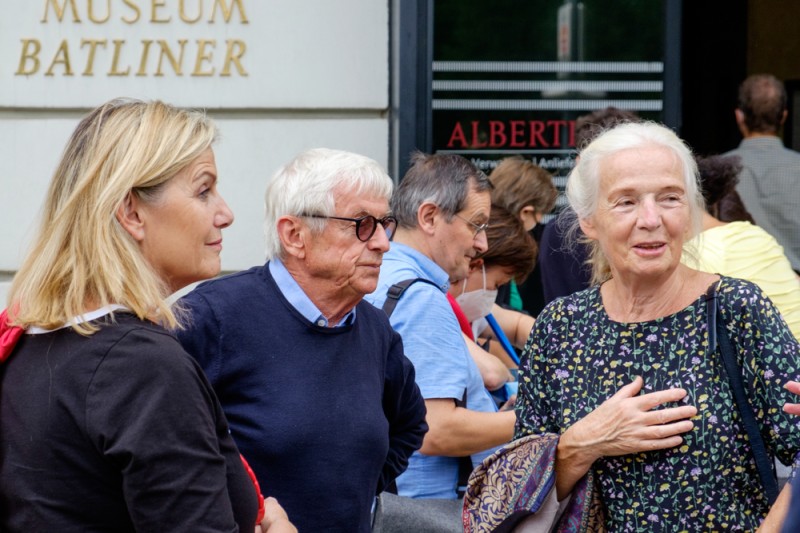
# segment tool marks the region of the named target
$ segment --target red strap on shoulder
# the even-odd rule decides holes
[[[471,325],[469,321],[456,300],[453,296],[447,293],[447,298],[452,308],[457,319],[462,332],[468,336],[471,340],[475,341],[474,333]]]
[[[265,514],[265,509],[264,498],[261,492],[258,481],[253,471],[243,455],[240,454],[240,458],[244,467],[254,486],[258,500],[258,511],[256,525],[259,525],[263,519]]]
[[[23,328],[9,325],[7,309],[4,309],[0,315],[0,363],[2,363],[9,357],[18,341],[24,331]]]

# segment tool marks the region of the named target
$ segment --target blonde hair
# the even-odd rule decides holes
[[[89,310],[111,304],[119,304],[129,309],[141,319],[154,320],[169,328],[179,327],[178,318],[168,302],[169,289],[143,256],[136,242],[117,220],[116,213],[131,193],[148,204],[158,199],[166,183],[209,148],[217,137],[216,127],[203,113],[179,109],[159,101],[145,102],[128,99],[115,99],[96,108],[80,122],[70,138],[50,184],[43,209],[40,226],[31,248],[12,284],[9,296],[9,312],[13,324],[25,328],[33,326],[49,329],[60,327]],[[98,329],[90,323],[69,324],[79,333],[89,335]]]

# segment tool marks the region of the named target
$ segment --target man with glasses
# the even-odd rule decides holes
[[[385,307],[389,290],[407,280],[421,279],[426,282],[410,284],[399,298],[394,292],[390,321],[402,337],[406,355],[414,364],[417,380],[427,407],[429,428],[420,450],[412,456],[407,470],[396,482],[398,494],[414,498],[454,500],[455,527],[460,529],[458,493],[459,469],[463,471],[464,457],[472,457],[467,467],[477,465],[496,447],[512,439],[515,420],[514,411],[497,412],[494,401],[484,387],[479,370],[468,352],[457,321],[446,295],[449,284],[467,277],[471,260],[487,249],[486,229],[490,213],[490,183],[486,175],[464,158],[456,155],[429,155],[417,153],[392,198],[391,207],[398,224],[390,251],[385,254],[377,289],[366,299],[378,307]]]
[[[374,498],[406,468],[409,456],[419,447],[426,429],[425,406],[414,378],[414,368],[404,355],[401,338],[391,327],[384,313],[361,300],[376,288],[382,260],[398,222],[388,211],[393,182],[375,161],[353,153],[316,148],[300,154],[272,177],[266,191],[267,264],[202,284],[179,301],[191,314],[188,329],[177,332],[182,345],[201,363],[219,398],[239,449],[255,471],[264,495],[277,497],[299,531],[370,532]]]

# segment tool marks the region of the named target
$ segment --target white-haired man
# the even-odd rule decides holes
[[[202,364],[220,400],[239,449],[253,467],[265,495],[277,497],[299,531],[369,532],[374,498],[406,468],[409,456],[419,447],[426,429],[424,403],[414,379],[414,368],[403,353],[401,338],[391,327],[384,313],[361,300],[377,286],[379,270],[397,221],[388,212],[393,183],[376,161],[356,154],[318,148],[302,153],[277,172],[266,189],[267,264],[200,285],[180,301],[192,313],[191,327],[178,333],[183,346]]]

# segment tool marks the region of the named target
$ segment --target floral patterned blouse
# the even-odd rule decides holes
[[[611,320],[604,310],[599,289],[595,287],[552,302],[538,317],[521,359],[516,437],[547,432],[560,434],[640,374],[645,379],[642,394],[677,386],[689,391],[684,401],[697,407],[693,431],[683,435],[684,445],[666,450],[603,458],[592,465],[607,511],[608,531],[678,531],[755,530],[769,509],[726,376],[719,351],[708,353],[706,298],[702,294],[693,304],[672,315],[646,322],[622,323]],[[753,284],[744,280],[722,277],[718,290],[722,320],[738,356],[745,383],[769,451],[786,464],[795,463],[800,444],[800,418],[782,412],[785,401],[800,402],[782,387],[787,380],[800,378],[800,347],[769,299]]]

